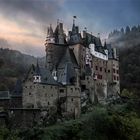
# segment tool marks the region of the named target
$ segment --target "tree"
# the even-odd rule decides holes
[[[126,35],[127,34],[130,33],[130,27],[128,25],[125,30]]]
[[[122,27],[121,30],[122,36],[124,33],[124,29]]]
[[[0,84],[0,91],[4,91],[8,90],[7,86],[4,84]]]
[[[4,61],[1,57],[0,60],[0,68],[4,65]]]

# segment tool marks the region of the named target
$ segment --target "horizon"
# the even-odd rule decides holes
[[[52,24],[54,30],[58,19],[63,22],[65,31],[71,30],[72,24],[73,16],[77,16],[76,23],[79,27],[81,32],[86,26],[89,33],[93,33],[96,37],[99,32],[102,40],[106,39],[109,33],[115,29],[125,28],[127,26],[131,27],[140,23],[140,19],[139,14],[140,10],[139,5],[140,7],[140,1],[136,0],[104,0],[58,0],[60,1],[54,0],[24,0],[20,1],[16,0],[0,0],[0,19],[1,23],[0,28],[0,47],[7,47],[14,50],[17,50],[23,53],[33,55],[31,56],[40,57],[45,56],[45,47],[44,45],[47,32],[47,25]]]

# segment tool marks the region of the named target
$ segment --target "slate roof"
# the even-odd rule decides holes
[[[35,75],[41,75],[40,68],[38,63],[38,59],[37,61],[37,64],[35,70]]]
[[[71,62],[67,62],[65,65],[64,69],[63,70],[59,75],[58,80],[58,82],[62,83],[64,85],[73,85],[76,79],[76,75],[75,70],[72,63]]]
[[[22,95],[22,89],[23,91],[22,85],[22,81],[21,80],[17,80],[16,84],[13,91],[11,92],[11,96],[14,97],[21,97]]]
[[[95,46],[95,51],[99,52],[106,55],[105,50],[103,46]]]
[[[52,77],[51,73],[48,69],[44,68],[40,68],[41,78],[41,84],[55,85],[58,85],[58,82],[54,80],[53,75]]]
[[[58,66],[61,60],[64,55],[67,48],[67,46],[65,45],[56,45],[56,44],[52,46],[53,48],[53,64],[56,68]]]
[[[0,100],[6,99],[4,100],[10,99],[10,96],[9,91],[0,91]]]
[[[102,44],[100,38],[93,36],[92,34],[86,33],[86,37],[84,41],[87,46],[92,43],[96,44],[94,45],[97,46],[102,46]]]
[[[105,52],[105,47],[103,47],[101,41],[99,37],[96,37],[91,34],[87,33],[86,32],[86,37],[84,41],[86,45],[87,46],[92,43],[95,44],[95,49],[98,53],[99,52],[103,54],[107,54]]]
[[[64,68],[67,62],[68,63],[72,63],[74,68],[79,68],[78,65],[77,61],[74,54],[72,49],[69,49],[69,47],[67,47],[63,56],[61,59],[61,60],[58,66],[58,69],[64,69]]]
[[[108,50],[108,58],[113,59],[114,57],[113,48],[112,50],[111,44],[106,44],[106,46]]]

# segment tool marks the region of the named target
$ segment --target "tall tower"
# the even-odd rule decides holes
[[[48,26],[46,41],[45,43],[46,53],[46,65],[45,63],[46,68],[50,70],[51,72],[53,68],[53,62],[52,64],[53,59],[52,61],[53,57],[53,45],[55,42],[55,40],[53,30],[51,26],[51,24],[49,28]]]
[[[64,33],[63,27],[63,23],[61,23],[57,22],[57,26],[54,32],[55,42],[57,44],[65,44],[66,42],[66,35]]]

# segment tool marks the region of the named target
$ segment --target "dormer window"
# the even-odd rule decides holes
[[[35,76],[34,77],[34,82],[36,83],[40,83],[41,81],[41,76],[37,75]]]

